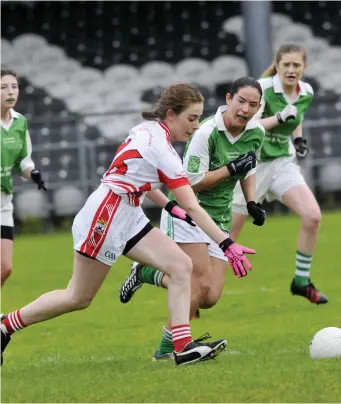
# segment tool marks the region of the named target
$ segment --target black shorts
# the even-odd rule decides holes
[[[5,239],[12,240],[14,239],[14,227],[10,226],[5,226],[1,225],[1,239]]]
[[[149,221],[144,228],[137,234],[131,239],[127,242],[123,252],[122,255],[127,255],[127,254],[143,237],[153,229],[153,227]],[[79,254],[86,257],[95,260],[97,259],[93,257],[91,257],[87,254],[83,252],[76,250]]]

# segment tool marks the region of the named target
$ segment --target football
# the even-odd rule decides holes
[[[341,358],[341,328],[333,327],[327,327],[317,332],[311,341],[309,351],[310,349],[310,355],[312,359]]]

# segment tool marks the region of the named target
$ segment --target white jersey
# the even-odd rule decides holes
[[[143,201],[145,192],[160,188],[164,183],[170,190],[190,183],[184,171],[181,159],[170,143],[169,130],[162,122],[156,121],[146,121],[131,129],[128,136],[123,144],[119,148],[107,172],[103,175],[102,182],[106,184],[114,193],[121,196],[125,201],[134,206],[140,206]]]

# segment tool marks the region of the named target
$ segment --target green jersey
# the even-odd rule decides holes
[[[1,191],[9,194],[13,194],[12,170],[15,166],[19,173],[22,173],[26,168],[30,167],[34,168],[34,164],[31,158],[31,150],[32,152],[31,142],[27,126],[27,121],[24,116],[11,109],[10,111],[11,119],[9,123],[7,124],[1,121]]]
[[[216,114],[204,120],[187,145],[183,163],[185,171],[192,186],[202,181],[207,171],[213,171],[224,166],[242,154],[252,151],[256,152],[260,150],[264,137],[264,128],[254,119],[250,120],[243,131],[239,136],[233,137],[227,130],[225,126],[222,114],[227,110],[227,106],[218,107]],[[233,198],[234,190],[238,180],[246,178],[245,174],[244,176],[234,176],[226,179],[208,190],[199,191],[196,195],[200,204],[222,230],[229,231],[231,223],[231,206]],[[249,176],[255,173],[255,168],[246,175]]]
[[[298,92],[296,100],[292,101],[285,93],[278,74],[274,76],[260,79],[259,82],[263,90],[263,96],[260,109],[257,114],[256,119],[266,118],[272,116],[281,111],[289,104],[294,105],[297,109],[297,115],[295,119],[283,123],[270,130],[266,130],[263,146],[261,150],[260,157],[260,161],[270,161],[276,158],[295,155],[295,150],[291,141],[291,137],[296,128],[302,123],[304,115],[311,103],[313,98],[313,91],[311,86],[307,83],[299,81],[297,90]]]

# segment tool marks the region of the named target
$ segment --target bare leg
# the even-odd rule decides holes
[[[235,213],[233,213],[232,216],[232,226],[230,234],[231,239],[235,241],[237,240],[239,236],[243,226],[248,216]]]
[[[178,246],[178,245],[158,229],[154,228],[129,251],[128,255],[131,259],[158,269],[169,275],[168,284],[168,302],[172,326],[180,325],[189,323],[190,298],[191,294],[191,282],[192,263],[190,259]]]
[[[211,308],[217,303],[221,296],[224,288],[226,275],[226,271],[228,264],[227,262],[220,259],[214,257],[210,257],[211,265],[210,264],[211,269],[210,274],[210,287],[208,291],[205,296],[204,301],[201,303],[200,308],[207,309]]]
[[[28,325],[44,321],[61,315],[70,312],[88,307],[98,291],[109,271],[110,267],[98,261],[87,258],[75,252],[74,255],[74,265],[72,277],[66,289],[51,291],[41,296],[37,299],[20,310],[21,317],[25,325]]]
[[[304,254],[313,254],[316,246],[321,218],[321,214],[319,206],[312,192],[307,185],[299,185],[289,189],[282,197],[282,203],[286,206],[294,211],[301,219],[301,225],[298,236],[297,249]]]
[[[2,287],[7,279],[11,274],[12,270],[12,266],[13,246],[13,240],[7,239],[1,239],[1,287]]]

